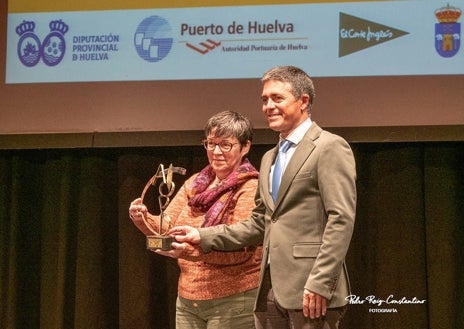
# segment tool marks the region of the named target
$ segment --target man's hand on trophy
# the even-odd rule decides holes
[[[201,239],[200,236],[198,229],[195,228],[190,226],[178,226],[169,230],[167,234],[173,236],[175,236],[174,237],[176,241],[181,243],[185,242],[192,245],[196,245],[200,244]]]

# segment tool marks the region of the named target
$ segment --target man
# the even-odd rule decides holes
[[[290,66],[274,67],[263,75],[262,110],[268,121],[269,127],[280,134],[279,144],[263,156],[260,169],[259,187],[256,196],[256,207],[248,220],[233,225],[196,229],[186,226],[174,228],[171,233],[175,235],[178,242],[172,245],[177,249],[188,249],[188,244],[199,244],[204,253],[213,250],[232,250],[263,242],[263,261],[261,267],[259,291],[255,307],[255,328],[337,328],[346,308],[346,297],[350,294],[348,277],[344,261],[353,232],[356,204],[356,171],[354,158],[349,145],[344,139],[321,129],[311,118],[311,110],[315,95],[314,86],[309,76],[301,69]],[[280,172],[281,177],[280,188],[279,183],[280,176],[273,176]]]

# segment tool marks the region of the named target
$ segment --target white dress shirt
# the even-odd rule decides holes
[[[288,135],[286,139],[292,142],[292,146],[287,150],[286,154],[283,171],[284,172],[286,167],[293,155],[297,146],[304,136],[312,124],[312,120],[309,118],[304,121],[298,126]],[[270,171],[269,182],[272,182],[273,173],[275,164],[273,164]],[[272,193],[272,184],[269,184],[270,193]],[[278,146],[283,139],[280,137]]]

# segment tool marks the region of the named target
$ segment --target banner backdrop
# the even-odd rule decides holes
[[[303,3],[279,5],[256,4],[252,5],[163,8],[153,8],[89,10],[75,8],[76,4],[66,10],[67,2],[60,3],[58,8],[45,12],[38,10],[36,5],[27,7],[21,0],[9,0],[6,75],[6,83],[19,83],[152,80],[256,78],[268,68],[277,64],[287,64],[307,68],[310,64],[312,76],[327,77],[348,76],[464,74],[464,52],[461,48],[461,10],[464,6],[464,0],[456,0],[450,3],[433,0],[407,1]],[[50,9],[45,1],[42,6]],[[33,7],[36,11],[26,11]]]

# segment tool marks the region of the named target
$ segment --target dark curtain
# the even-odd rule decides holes
[[[179,271],[175,261],[145,250],[145,238],[133,225],[128,217],[128,203],[139,196],[148,179],[154,174],[159,163],[187,168],[187,176],[175,175],[174,180],[179,187],[187,177],[202,168],[207,162],[202,147],[187,147],[15,150],[0,150],[0,328],[174,328],[174,311]],[[352,144],[357,163],[358,179],[358,210],[354,235],[347,259],[354,297],[342,324],[342,328],[459,328],[464,326],[464,296],[462,278],[464,267],[464,173],[464,142],[443,143],[392,143]],[[273,145],[254,145],[249,159],[258,167],[262,154]],[[151,188],[146,198],[149,209],[157,214],[156,188]]]

